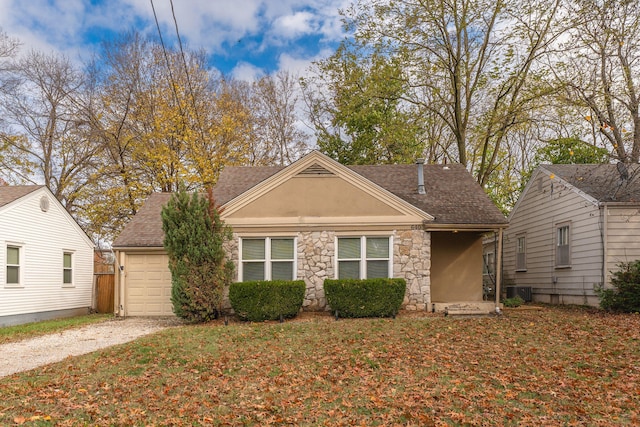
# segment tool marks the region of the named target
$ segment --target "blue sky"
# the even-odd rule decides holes
[[[338,10],[349,5],[352,0],[173,0],[173,7],[183,45],[191,49],[204,49],[209,55],[211,65],[224,73],[248,81],[280,69],[303,75],[312,61],[330,55],[344,36]],[[158,33],[150,0],[0,0],[0,28],[11,37],[20,39],[23,50],[34,49],[45,52],[58,52],[78,61],[90,58],[102,41],[120,33],[134,30],[156,38]],[[161,31],[166,44],[174,45],[177,39],[170,0],[153,0]]]

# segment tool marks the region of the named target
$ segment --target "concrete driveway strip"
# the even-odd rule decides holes
[[[107,347],[132,341],[142,336],[156,332],[179,323],[176,319],[125,318],[111,320],[78,328],[12,343],[0,345],[0,378],[15,373],[25,371],[41,366],[61,361],[67,357],[85,354]]]

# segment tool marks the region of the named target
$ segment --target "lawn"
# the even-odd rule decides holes
[[[426,314],[421,317],[402,315],[395,319],[332,320],[329,316],[299,319],[282,323],[232,323],[174,327],[130,343],[28,372],[0,379],[0,424],[51,425],[294,425],[299,426],[332,425],[419,425],[640,425],[640,315],[613,315],[585,309],[547,307],[541,311],[510,311],[502,317],[462,319]]]

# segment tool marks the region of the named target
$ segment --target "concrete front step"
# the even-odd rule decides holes
[[[436,312],[443,312],[448,316],[484,316],[497,313],[495,302],[485,301],[481,301],[479,302],[461,302],[439,303],[434,303],[432,307],[434,308]]]

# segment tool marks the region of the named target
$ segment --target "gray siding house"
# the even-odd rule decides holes
[[[513,285],[530,289],[533,301],[549,303],[599,305],[595,289],[600,286],[609,286],[611,272],[617,270],[618,263],[640,259],[640,165],[601,164],[597,165],[542,165],[535,170],[509,217],[509,226],[504,235],[504,258],[503,269],[505,286]]]

